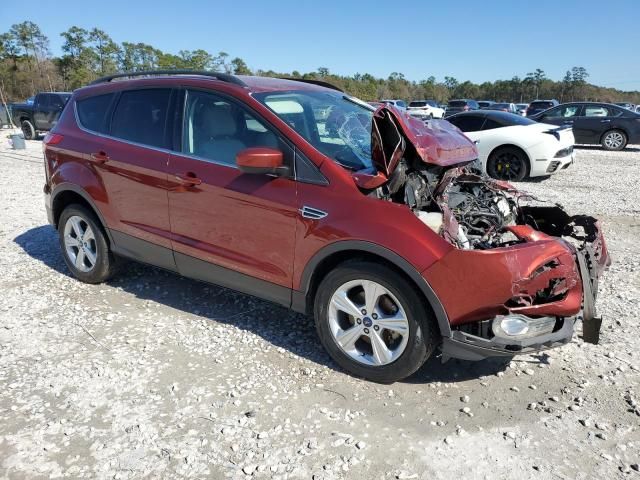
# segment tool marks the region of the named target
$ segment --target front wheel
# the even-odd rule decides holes
[[[626,146],[628,141],[625,133],[619,130],[612,130],[605,133],[602,138],[601,143],[604,149],[612,151],[618,151],[624,149]]]
[[[105,234],[95,215],[83,205],[74,204],[65,208],[60,217],[58,225],[59,239],[65,263],[73,275],[81,281],[92,284],[104,282],[112,276],[116,267],[116,260],[111,251]]]
[[[503,147],[494,151],[489,157],[486,166],[487,173],[490,177],[501,180],[512,181],[521,181],[529,174],[529,164],[525,154],[521,150],[510,147]]]
[[[391,383],[407,377],[421,367],[434,350],[438,339],[433,316],[413,286],[402,276],[392,269],[383,265],[354,260],[340,265],[326,276],[320,284],[315,301],[315,318],[317,331],[322,344],[336,363],[352,374],[380,383]]]

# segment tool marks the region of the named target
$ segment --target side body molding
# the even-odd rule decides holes
[[[304,268],[300,283],[299,290],[294,290],[292,298],[292,309],[302,313],[307,312],[307,302],[313,300],[308,298],[314,272],[321,263],[332,255],[342,252],[352,251],[356,254],[360,252],[366,252],[383,258],[404,272],[418,287],[429,303],[435,315],[442,338],[451,337],[451,329],[447,315],[435,292],[428,283],[412,265],[401,256],[386,248],[371,242],[356,240],[346,240],[332,243],[322,248],[312,257]]]

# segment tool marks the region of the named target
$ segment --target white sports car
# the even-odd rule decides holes
[[[430,119],[435,118],[440,119],[444,117],[445,110],[439,107],[437,103],[433,100],[419,100],[410,102],[407,108],[407,113],[413,116],[423,119]]]
[[[502,180],[519,181],[527,177],[546,176],[567,168],[574,162],[574,136],[571,128],[560,128],[554,125],[539,123],[515,114],[498,111],[481,110],[459,113],[445,119],[458,127],[467,137],[476,142],[482,167],[489,176]]]

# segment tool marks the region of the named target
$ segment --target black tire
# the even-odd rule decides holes
[[[321,342],[334,361],[351,374],[375,382],[387,384],[406,378],[420,368],[435,350],[440,338],[432,312],[414,286],[400,274],[386,266],[361,260],[353,260],[343,263],[327,274],[318,287],[314,304],[314,313],[317,332]],[[393,362],[378,366],[366,365],[351,358],[338,344],[331,330],[329,316],[329,305],[334,292],[347,282],[354,280],[372,280],[387,289],[398,300],[405,312],[409,327],[408,339],[405,348]]]
[[[486,167],[487,173],[490,177],[501,180],[512,181],[521,181],[526,178],[529,174],[530,169],[529,160],[524,152],[518,148],[510,147],[500,147],[492,152],[487,161]]]
[[[64,209],[60,216],[58,224],[59,241],[64,260],[71,273],[79,280],[86,283],[95,284],[104,282],[111,278],[115,272],[117,266],[115,257],[111,251],[107,237],[100,222],[94,213],[83,205],[77,204],[71,204]],[[71,217],[80,217],[84,223],[90,227],[93,234],[94,239],[90,241],[92,250],[95,252],[95,262],[92,267],[87,271],[78,269],[70,257],[65,244],[65,227]]]
[[[434,118],[432,113],[431,112],[428,116],[428,120],[432,120]]]
[[[618,151],[623,150],[626,146],[628,142],[627,136],[622,130],[613,129],[604,133],[601,139],[601,143],[602,147],[606,150],[613,151]]]
[[[36,138],[36,132],[35,128],[31,122],[27,120],[23,120],[21,123],[21,129],[26,140],[32,140]]]

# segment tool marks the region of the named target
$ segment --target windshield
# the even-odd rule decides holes
[[[449,107],[453,107],[455,108],[459,107],[463,107],[467,105],[467,102],[465,101],[449,101],[448,104]]]
[[[359,170],[371,167],[371,127],[374,108],[362,101],[338,92],[310,91],[289,91],[287,92],[272,92],[256,94],[253,96],[270,109],[318,150],[342,166],[354,170]]]

